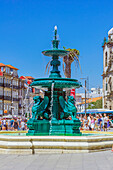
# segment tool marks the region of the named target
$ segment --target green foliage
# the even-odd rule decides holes
[[[89,103],[89,105],[87,109],[97,109],[102,108],[102,99],[99,100],[95,101],[97,102],[93,102]]]

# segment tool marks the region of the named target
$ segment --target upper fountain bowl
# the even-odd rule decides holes
[[[54,56],[52,55],[61,56],[66,56],[69,52],[65,50],[55,49],[51,49],[53,50],[48,50],[42,51],[43,55],[48,56]]]

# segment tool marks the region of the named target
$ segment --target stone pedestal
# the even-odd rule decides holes
[[[32,136],[35,135],[33,136],[46,135],[52,135],[61,136],[59,135],[68,136],[80,136],[81,134],[80,130],[79,129],[81,123],[80,122],[78,119],[74,120],[54,120],[50,121],[46,120],[34,120],[30,119],[27,124],[28,124],[29,131],[28,132],[26,135],[28,136]]]
[[[50,125],[49,121],[47,120],[34,120],[30,119],[27,124],[29,129],[28,133],[25,135],[30,136],[46,135],[49,135]]]
[[[50,130],[49,135],[56,135],[71,136],[78,136],[82,135],[79,128],[81,124],[79,120],[77,119],[75,120],[52,120],[50,126]]]

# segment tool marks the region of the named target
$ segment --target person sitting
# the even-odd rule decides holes
[[[87,123],[86,123],[84,127],[84,130],[88,131],[89,129],[89,127]]]

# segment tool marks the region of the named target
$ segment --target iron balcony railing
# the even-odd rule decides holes
[[[11,101],[11,97],[11,96],[0,95],[0,99],[4,100],[8,100]],[[13,100],[14,101],[19,101],[19,98],[13,97],[12,101]]]

